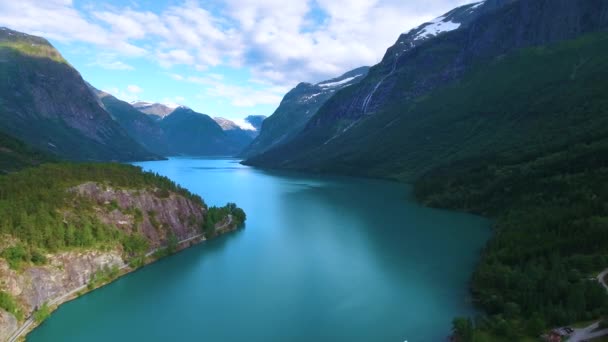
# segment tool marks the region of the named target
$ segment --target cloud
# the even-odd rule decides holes
[[[134,94],[138,94],[144,91],[138,86],[136,85],[128,85],[127,87],[127,91]]]
[[[134,67],[119,60],[117,54],[104,53],[96,54],[95,60],[88,64],[90,66],[98,66],[104,69],[111,70],[134,70]]]
[[[101,90],[112,95],[117,98],[127,102],[133,102],[139,100],[139,95],[143,92],[142,88],[136,85],[128,85],[125,90],[118,87],[109,87]]]
[[[194,73],[220,66],[251,76],[248,84],[236,84],[216,73],[203,76],[186,76],[168,73],[175,80],[203,85],[206,96],[228,99],[235,106],[245,107],[260,104],[278,104],[282,95],[275,92],[273,86],[287,89],[301,81],[316,82],[333,77],[362,65],[373,65],[380,60],[388,47],[394,43],[400,34],[457,6],[475,0],[303,0],[286,4],[284,0],[220,0],[212,2],[195,0],[171,1],[171,5],[155,12],[143,9],[143,3],[128,6],[96,4],[77,9],[71,0],[21,0],[17,1],[0,1],[0,24],[16,29],[62,41],[86,43],[97,47],[104,53],[116,57],[97,60],[94,64],[106,69],[131,70],[132,66],[121,61],[120,58],[144,58],[168,69],[178,66],[190,67]]]

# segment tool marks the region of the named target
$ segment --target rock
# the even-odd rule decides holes
[[[18,327],[18,322],[15,316],[1,309],[0,310],[0,341],[6,341]]]

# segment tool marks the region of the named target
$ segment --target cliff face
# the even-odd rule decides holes
[[[166,245],[169,236],[173,234],[179,241],[191,238],[201,234],[201,230],[204,220],[203,216],[206,212],[205,208],[184,197],[174,193],[157,190],[139,190],[117,189],[101,185],[93,182],[89,182],[78,186],[72,189],[76,194],[92,200],[96,203],[95,210],[99,219],[106,224],[115,225],[119,228],[129,233],[137,232],[146,237],[150,244],[150,249],[155,249]],[[113,204],[114,208],[107,207]]]
[[[144,263],[152,261],[157,257],[155,253],[166,247],[171,247],[179,250],[205,240],[203,228],[207,218],[207,209],[203,202],[170,190],[153,187],[127,189],[96,182],[86,182],[65,190],[72,196],[74,201],[86,203],[77,210],[69,206],[59,211],[66,222],[71,222],[73,218],[84,214],[81,210],[91,212],[102,223],[116,228],[127,236],[132,235],[143,236],[147,243],[147,250],[140,255]],[[0,242],[0,291],[13,298],[27,323],[34,312],[44,304],[53,307],[69,300],[92,285],[100,285],[96,280],[100,274],[107,275],[111,270],[116,272],[112,277],[105,277],[103,281],[110,281],[119,274],[119,270],[133,270],[129,263],[133,256],[128,254],[118,242],[102,249],[88,248],[77,248],[73,250],[46,254],[46,262],[41,265],[26,263],[17,268],[11,266],[9,262],[3,258],[2,251],[19,243],[19,239],[6,235]],[[0,308],[0,341],[7,340],[17,329],[21,322],[12,314]],[[237,225],[232,216],[228,214],[215,223],[215,236],[235,230]],[[172,242],[178,244],[171,246]]]
[[[18,322],[16,318],[11,314],[4,310],[0,309],[0,340],[4,341],[8,339],[14,330],[15,331],[18,327]]]
[[[3,281],[1,289],[13,296],[21,305],[27,318],[35,309],[87,284],[91,278],[97,271],[115,266],[121,267],[125,264],[119,251],[102,252],[98,251],[84,251],[82,252],[66,252],[48,256],[48,264],[41,266],[32,266],[19,271],[11,269],[5,260],[0,259],[0,277]]]

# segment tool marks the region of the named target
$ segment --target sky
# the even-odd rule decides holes
[[[0,26],[47,38],[82,75],[92,85],[126,101],[143,101],[185,105],[198,112],[239,121],[247,115],[271,115],[279,104],[284,94],[300,82],[315,83],[338,76],[357,67],[376,64],[401,34],[458,6],[475,0],[154,0],[95,1],[82,0],[0,0]]]

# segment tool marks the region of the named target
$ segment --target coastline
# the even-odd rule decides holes
[[[167,251],[167,247],[162,247],[152,250],[145,254],[144,264],[138,267],[131,267],[128,262],[119,267],[119,274],[114,278],[108,281],[100,283],[89,289],[89,282],[62,295],[48,302],[47,304],[51,313],[58,309],[62,305],[98,289],[110,284],[126,275],[156,262],[166,257],[202,243],[208,240],[203,234],[198,234],[189,238],[177,242],[177,250],[173,253],[157,255],[159,253]],[[36,322],[33,313],[17,328],[5,342],[25,341],[27,335],[44,322]],[[228,222],[216,228],[217,234],[212,239],[234,231],[240,228],[233,221],[231,215],[228,215]]]

